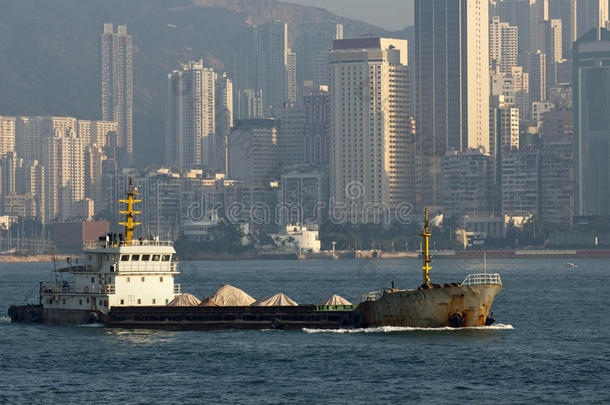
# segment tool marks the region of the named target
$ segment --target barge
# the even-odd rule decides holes
[[[55,281],[40,283],[40,301],[38,305],[13,305],[8,312],[12,322],[23,322],[61,324],[77,324],[98,323],[112,328],[188,330],[251,329],[330,329],[390,326],[429,327],[468,327],[489,325],[494,321],[490,311],[494,299],[503,286],[499,274],[469,274],[462,283],[432,284],[429,275],[432,259],[429,253],[430,228],[426,209],[422,237],[423,283],[416,289],[402,290],[393,287],[380,291],[365,293],[357,305],[239,306],[171,306],[167,305],[181,292],[181,285],[174,282],[179,270],[172,243],[154,238],[133,238],[136,225],[134,205],[141,201],[136,199],[137,193],[130,180],[127,198],[119,201],[126,204],[125,222],[119,223],[125,227],[125,234],[110,234],[100,237],[99,241],[84,245],[84,260],[81,264],[69,262],[69,266],[54,270]]]

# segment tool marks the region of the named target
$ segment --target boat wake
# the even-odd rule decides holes
[[[7,316],[1,316],[0,319],[0,323],[9,323],[11,322],[11,318]]]
[[[92,328],[105,327],[105,325],[101,323],[91,323],[89,324],[82,324],[77,326],[82,327],[88,327]]]
[[[313,333],[335,333],[339,334],[354,333],[382,333],[405,332],[430,331],[434,332],[472,330],[511,330],[515,328],[512,325],[498,324],[497,325],[474,327],[455,328],[451,327],[440,327],[436,328],[420,327],[409,327],[387,326],[367,328],[359,328],[351,329],[347,328],[343,329],[317,329],[303,328],[302,330],[306,333],[312,334]]]

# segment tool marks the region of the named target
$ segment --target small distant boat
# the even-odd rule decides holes
[[[573,268],[577,268],[578,266],[578,265],[572,262],[571,262],[567,264],[569,266],[567,267]]]

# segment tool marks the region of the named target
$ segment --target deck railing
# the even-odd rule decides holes
[[[488,285],[488,284],[495,285],[503,285],[499,274],[495,273],[491,274],[485,273],[481,273],[479,274],[470,274],[466,277],[462,283],[463,286]]]
[[[107,248],[129,246],[173,246],[173,241],[160,241],[147,239],[139,240],[135,239],[130,242],[124,241],[87,241],[82,244],[85,249],[90,249]]]
[[[371,292],[363,293],[361,296],[361,302],[368,301],[374,301],[378,299],[383,295],[383,291],[375,291]]]

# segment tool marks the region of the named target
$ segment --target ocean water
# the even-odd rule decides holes
[[[497,323],[491,327],[464,329],[381,328],[346,330],[175,332],[139,330],[113,330],[100,327],[11,324],[5,313],[11,303],[22,303],[27,296],[36,303],[38,281],[51,278],[50,264],[0,264],[0,403],[391,403],[610,403],[610,259],[577,259],[578,268],[570,268],[565,259],[511,260],[488,259],[488,272],[500,272],[505,285],[492,307]],[[282,291],[300,303],[315,303],[335,293],[355,302],[362,292],[387,288],[394,280],[398,288],[411,288],[420,284],[419,260],[356,260],[181,262],[181,289],[202,298],[227,282],[241,288],[257,299]],[[434,262],[433,282],[461,281],[468,273],[483,271],[480,260],[438,260]]]

